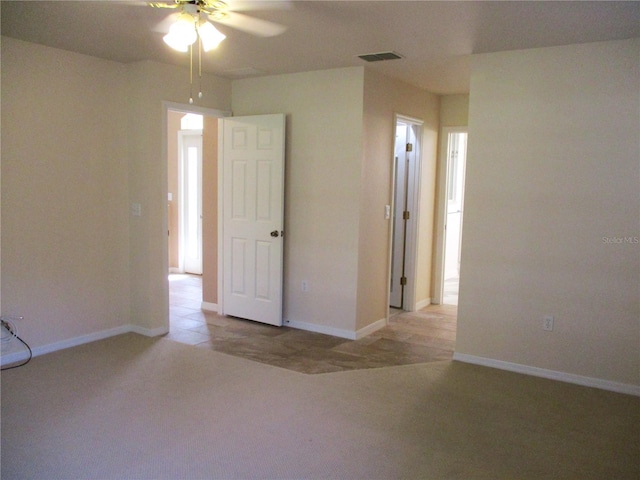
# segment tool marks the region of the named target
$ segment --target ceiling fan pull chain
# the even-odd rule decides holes
[[[198,44],[199,48],[198,55],[199,55],[198,62],[198,66],[199,70],[198,74],[199,78],[199,90],[198,99],[202,99],[203,96],[202,91],[202,39],[199,34],[198,37]]]
[[[189,45],[190,55],[190,93],[189,104],[193,104],[193,45]]]

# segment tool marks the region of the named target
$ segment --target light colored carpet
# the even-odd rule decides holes
[[[2,373],[2,479],[379,479],[638,479],[640,475],[640,398],[449,361],[314,375],[304,374],[170,341],[129,334],[35,358],[28,366]]]

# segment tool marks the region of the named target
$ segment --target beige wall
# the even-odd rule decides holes
[[[1,77],[2,129],[2,240],[1,263],[3,315],[23,315],[24,319],[17,324],[20,334],[33,348],[118,327],[129,322],[129,204],[128,197],[126,71],[125,65],[2,37]]]
[[[640,385],[640,305],[640,245],[634,240],[640,237],[640,39],[480,55],[473,58],[469,120],[470,133],[466,182],[465,234],[463,239],[458,330],[456,352],[623,384]],[[547,314],[556,316],[554,332],[542,331],[542,317]],[[628,243],[609,239],[632,237]]]
[[[363,145],[364,153],[361,176],[360,219],[358,266],[357,329],[362,329],[374,321],[386,318],[388,309],[389,277],[390,220],[384,218],[385,205],[391,204],[395,123],[395,115],[399,114],[423,121],[421,186],[420,221],[417,234],[418,246],[416,281],[416,303],[428,302],[431,261],[431,245],[432,235],[436,148],[438,124],[438,106],[439,100],[437,96],[390,78],[365,70],[364,95],[364,128]]]
[[[168,287],[166,277],[168,268],[167,259],[167,220],[166,216],[167,192],[167,165],[165,154],[166,144],[163,135],[164,100],[188,105],[188,70],[152,62],[140,62],[128,66],[129,159],[130,203],[141,203],[143,215],[139,217],[131,217],[130,232],[131,304],[131,322],[152,332],[168,329]],[[204,97],[200,106],[222,110],[230,110],[230,81],[212,76],[203,76]]]
[[[218,188],[218,118],[204,115],[203,136],[203,191],[202,195],[203,207],[202,213],[203,217],[203,265],[202,288],[203,301],[212,304],[217,304],[218,272]]]
[[[285,228],[285,320],[315,325],[337,334],[354,333],[387,316],[389,223],[384,217],[384,205],[390,204],[395,112],[425,120],[423,143],[424,156],[423,185],[426,197],[420,229],[418,297],[428,297],[433,211],[433,197],[438,111],[438,97],[393,80],[368,72],[361,67],[237,81],[233,83],[232,105],[236,115],[286,113],[288,121]],[[302,280],[309,281],[309,292],[301,292]]]
[[[440,127],[459,127],[468,125],[469,95],[459,94],[457,95],[446,95],[440,97]]]
[[[179,210],[180,206],[179,191],[179,171],[178,132],[181,126],[181,119],[186,114],[173,111],[169,111],[167,115],[167,151],[168,173],[168,190],[172,195],[172,201],[167,201],[168,207],[168,267],[177,269],[179,266]]]
[[[133,324],[151,334],[167,330],[167,171],[163,100],[187,105],[189,70],[150,62],[125,65],[2,37],[2,283],[3,315],[25,315],[19,330],[34,348],[51,345]],[[206,75],[203,79],[204,107],[230,111],[231,81]],[[142,216],[131,216],[131,203],[141,203]]]
[[[232,106],[235,115],[285,113],[287,117],[285,212],[285,261],[284,320],[320,325],[326,328],[353,332],[355,328],[358,257],[359,199],[362,151],[363,68],[340,69],[233,81]],[[309,292],[302,292],[300,283],[308,280]]]

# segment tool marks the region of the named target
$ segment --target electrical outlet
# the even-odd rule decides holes
[[[301,284],[301,288],[303,292],[308,292],[309,290],[309,285],[307,280],[303,280]]]
[[[548,331],[553,331],[554,325],[554,317],[550,315],[545,315],[543,318],[543,324],[542,326],[543,330]]]

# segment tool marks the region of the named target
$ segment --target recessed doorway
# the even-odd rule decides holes
[[[420,155],[420,142],[422,127],[421,121],[401,116],[396,116],[395,137],[393,164],[393,199],[390,211],[392,221],[390,271],[389,304],[389,315],[404,311],[415,311],[416,241],[418,210]]]
[[[460,270],[460,257],[463,227],[464,201],[464,187],[466,164],[467,138],[467,129],[461,128],[447,127],[442,130],[440,153],[442,161],[439,179],[438,238],[436,249],[434,283],[435,287],[433,303],[439,304],[458,305]]]
[[[167,265],[167,283],[169,300],[167,326],[169,330],[177,311],[185,315],[185,309],[190,309],[189,314],[203,310],[217,311],[217,280],[218,276],[217,259],[217,161],[218,118],[229,116],[229,112],[165,102],[164,129],[164,150],[166,165],[165,213],[166,225],[164,231]],[[182,295],[175,292],[176,278],[185,278],[186,274],[194,280],[188,287],[191,293],[197,300],[189,299],[188,305],[183,304]]]

